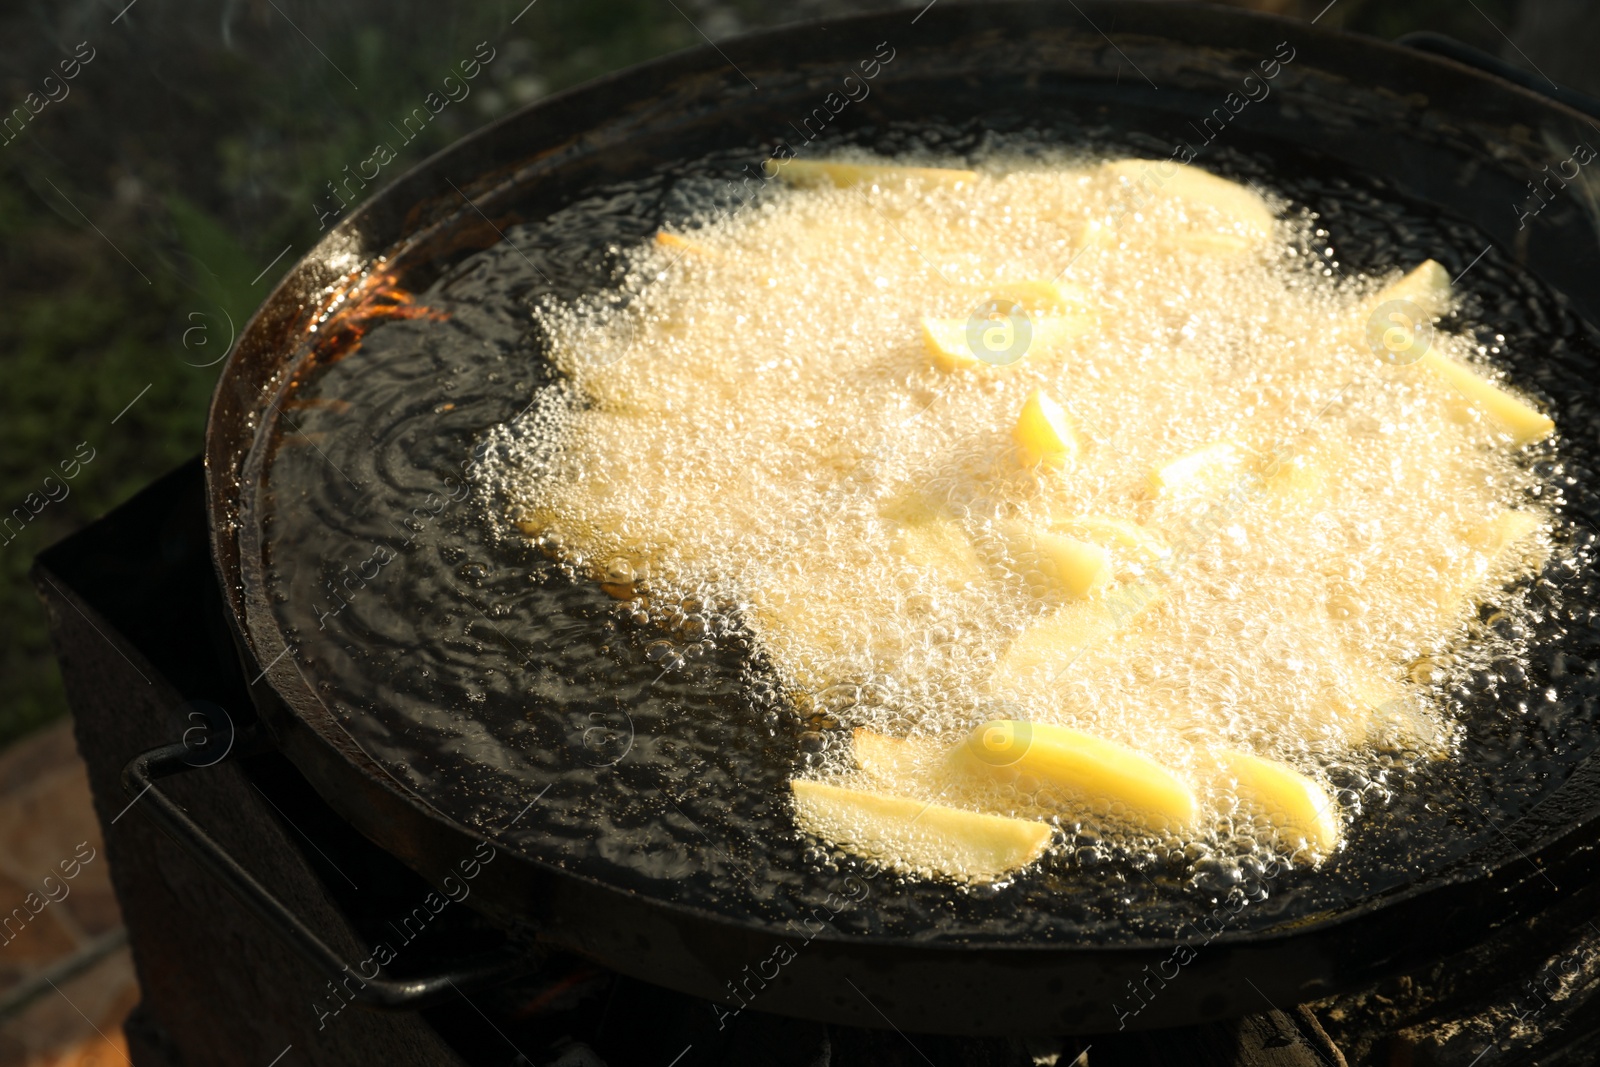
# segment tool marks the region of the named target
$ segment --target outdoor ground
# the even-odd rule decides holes
[[[139,996],[84,771],[65,719],[0,753],[0,897],[7,909],[23,906],[32,917],[20,928],[14,920],[0,935],[0,1064],[33,1067],[101,1067],[127,1063],[119,1026]]]

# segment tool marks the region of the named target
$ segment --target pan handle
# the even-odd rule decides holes
[[[1588,95],[1559,87],[1543,76],[1523,70],[1493,55],[1444,34],[1431,31],[1418,31],[1396,38],[1396,44],[1447,58],[1479,70],[1556,101],[1594,118],[1600,118],[1600,101]]]
[[[444,1002],[468,991],[488,987],[530,972],[535,962],[529,955],[505,949],[477,956],[450,970],[431,975],[402,979],[361,976],[294,913],[231,856],[174,801],[155,785],[159,780],[221,763],[229,756],[207,763],[190,762],[196,750],[184,741],[143,752],[125,766],[120,779],[127,794],[135,799],[148,793],[149,808],[164,831],[229,890],[249,910],[356,1002],[377,1010],[410,1011]],[[358,988],[349,991],[350,977],[356,977]]]

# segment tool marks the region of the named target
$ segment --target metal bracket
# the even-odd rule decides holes
[[[194,763],[195,746],[183,741],[144,752],[125,765],[121,777],[123,788],[133,798],[149,793],[149,808],[163,831],[216,878],[257,917],[292,947],[300,956],[349,993],[355,1002],[377,1010],[416,1010],[454,998],[464,992],[496,985],[532,971],[537,961],[526,952],[507,949],[478,955],[443,973],[404,979],[359,975],[304,922],[240,864],[178,805],[155,785],[159,780],[220,764],[234,754],[232,749],[211,762]],[[351,975],[358,977],[357,989],[349,990]]]

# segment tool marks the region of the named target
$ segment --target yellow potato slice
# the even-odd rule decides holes
[[[1008,281],[970,285],[962,287],[974,297],[1010,301],[1033,313],[1067,312],[1085,314],[1094,311],[1093,301],[1083,289],[1073,284],[1039,279],[1017,279]]]
[[[1091,219],[1078,229],[1075,247],[1084,250],[1096,246],[1108,251],[1130,241],[1135,247],[1154,247],[1170,252],[1187,252],[1235,261],[1253,256],[1265,241],[1252,228],[1243,232],[1227,229],[1185,229],[1153,235],[1140,232],[1140,226],[1127,224],[1126,218],[1116,221]]]
[[[1165,833],[1192,829],[1196,814],[1195,798],[1186,785],[1159,764],[1127,746],[1064,727],[1014,720],[989,721],[953,747],[930,738],[898,739],[861,728],[853,732],[853,751],[856,763],[881,788],[891,792],[936,791],[939,796],[975,806],[994,803],[993,784],[1013,781],[1020,776],[1032,777],[1058,795],[1052,809],[1091,821]]]
[[[984,578],[984,567],[970,540],[960,525],[933,507],[916,492],[908,492],[881,505],[878,513],[897,527],[892,534],[892,547],[901,559],[946,588],[954,590]]]
[[[1230,780],[1242,806],[1253,811],[1267,821],[1284,845],[1307,848],[1313,856],[1325,856],[1337,848],[1342,835],[1336,802],[1316,781],[1283,763],[1232,750],[1220,749],[1212,753],[1225,777]]]
[[[1131,521],[1100,515],[1081,515],[1051,522],[1050,529],[1083,540],[1124,549],[1140,560],[1152,561],[1170,556],[1171,550],[1161,538],[1149,529]]]
[[[1271,237],[1276,216],[1264,199],[1248,187],[1212,174],[1193,165],[1178,165],[1169,160],[1124,159],[1105,163],[1105,170],[1131,183],[1146,195],[1177,198],[1189,205],[1212,209],[1223,219],[1233,233],[1249,239],[1248,249]]]
[[[931,742],[916,742],[895,738],[864,728],[856,728],[852,734],[852,752],[857,766],[882,785],[893,785],[912,782],[935,745]]]
[[[931,739],[897,739],[865,729],[853,731],[853,752],[858,766],[889,792],[937,789],[941,796],[964,796],[961,779],[977,774],[978,781],[1031,776],[1060,794],[1059,810],[1081,817],[1124,823],[1135,829],[1180,836],[1196,828],[1198,804],[1190,787],[1160,764],[1132,748],[1070,728],[1012,720],[999,720],[982,725],[952,750]],[[1304,850],[1307,861],[1322,858],[1339,846],[1341,831],[1338,807],[1322,785],[1286,764],[1231,750],[1210,750],[1210,786],[1218,792],[1236,797],[1241,806],[1271,827],[1279,844]],[[969,793],[975,803],[981,803],[981,793]]]
[[[976,171],[962,169],[911,167],[875,164],[865,164],[820,160],[782,160],[768,159],[764,166],[765,172],[800,186],[832,185],[840,187],[867,185],[901,184],[911,182],[951,187],[976,183],[979,177]]]
[[[1108,586],[1113,578],[1108,555],[1102,546],[1056,533],[1031,530],[1016,526],[1007,526],[1004,532],[1013,552],[1031,555],[1038,559],[1040,571],[1058,591],[1071,597],[1081,599]]]
[[[1307,722],[1317,735],[1325,738],[1331,735],[1337,743],[1358,746],[1365,744],[1373,734],[1373,722],[1376,706],[1335,685],[1329,685],[1317,698],[1308,711]]]
[[[1542,519],[1533,513],[1506,509],[1491,520],[1467,530],[1464,537],[1469,552],[1464,560],[1441,566],[1442,577],[1436,588],[1436,598],[1441,609],[1451,615],[1457,614],[1490,577],[1499,576],[1508,579],[1541,567],[1547,555],[1541,550],[1528,553],[1515,573],[1507,573],[1507,565],[1542,525]]]
[[[1367,719],[1362,742],[1375,743],[1380,740],[1410,748],[1434,760],[1451,759],[1453,739],[1452,729],[1418,695],[1390,685],[1388,696],[1381,700],[1365,700]]]
[[[1032,466],[1042,465],[1056,469],[1068,468],[1076,459],[1078,448],[1077,434],[1070,419],[1060,404],[1038,388],[1034,388],[1025,402],[1013,432],[1025,465]]]
[[[1042,681],[1046,683],[1091,647],[1129,629],[1137,618],[1164,598],[1164,591],[1153,583],[1139,582],[1118,586],[1103,597],[1067,605],[1030,626],[1012,642],[997,668],[995,679],[998,683],[1016,685]]]
[[[1245,451],[1233,441],[1217,441],[1180,456],[1151,471],[1148,476],[1148,488],[1153,495],[1163,497],[1204,493],[1216,490],[1228,477],[1237,473],[1244,464]]]
[[[1090,219],[1082,224],[1077,232],[1074,247],[1080,250],[1086,250],[1092,247],[1099,247],[1103,251],[1108,251],[1116,246],[1118,226],[1100,219]]]
[[[1465,403],[1486,413],[1510,434],[1515,445],[1519,446],[1541,440],[1554,431],[1553,420],[1472,369],[1449,358],[1431,347],[1416,361],[1417,365],[1432,371],[1453,387]],[[1387,301],[1404,300],[1414,304],[1427,320],[1432,321],[1448,312],[1453,301],[1453,285],[1448,273],[1442,265],[1430,259],[1382,289],[1366,306],[1368,318]],[[1370,328],[1363,322],[1363,332]]]
[[[1067,794],[1099,814],[1156,833],[1180,833],[1194,829],[1197,818],[1197,802],[1191,788],[1157,762],[1125,745],[1066,727],[1018,720],[996,720],[980,725],[951,756],[957,765],[975,774],[1031,777]]]
[[[1329,474],[1324,465],[1315,458],[1307,455],[1296,455],[1287,458],[1280,463],[1270,483],[1273,490],[1285,501],[1303,504],[1325,500]]]
[[[1467,367],[1448,358],[1431,347],[1416,363],[1436,373],[1457,391],[1467,404],[1483,411],[1497,422],[1510,434],[1513,444],[1519,446],[1542,440],[1553,432],[1555,425],[1552,419]]]
[[[717,254],[709,247],[680,235],[661,230],[655,234],[655,241],[657,245],[677,252],[707,257],[713,257]]]
[[[1397,280],[1384,287],[1368,304],[1369,311],[1386,302],[1394,300],[1406,300],[1416,305],[1429,320],[1441,317],[1449,311],[1453,298],[1453,286],[1449,274],[1441,264],[1430,258]]]
[[[971,318],[951,318],[925,317],[920,320],[922,343],[935,364],[945,371],[973,371],[1005,368],[1037,353],[1053,351],[1092,330],[1097,320],[1090,314],[1070,315],[1028,316],[1028,339],[1018,352],[1009,351],[1014,334],[1007,333],[997,346],[994,359],[981,358],[968,335]],[[1006,330],[1004,323],[997,322],[985,329]]]
[[[1033,338],[1029,350],[1044,353],[1057,351],[1080,338],[1088,335],[1098,328],[1099,318],[1096,313],[1085,311],[1070,311],[1063,313],[1039,314],[1031,320]]]
[[[1338,694],[1341,699],[1352,701],[1366,714],[1369,727],[1375,721],[1380,709],[1403,697],[1404,692],[1399,685],[1378,673],[1369,671],[1355,670],[1349,692]]]
[[[923,345],[937,367],[947,371],[980,370],[995,366],[978,358],[967,341],[966,333],[968,320],[955,318],[931,318],[925,317],[920,320]]]
[[[1062,591],[1075,598],[1083,598],[1104,588],[1113,580],[1107,554],[1101,546],[1053,533],[1039,533],[1032,536],[1033,546],[1040,556],[1047,574]]]
[[[914,489],[906,489],[882,502],[877,509],[881,517],[895,523],[903,525],[914,525],[931,522],[944,516],[941,510],[919,491]]]
[[[982,578],[984,573],[982,564],[968,537],[958,524],[947,518],[940,517],[907,524],[895,533],[893,543],[895,551],[909,563],[932,576],[947,588],[957,589]]]
[[[1332,686],[1322,694],[1314,710],[1327,725],[1337,730],[1350,746],[1372,745],[1382,741],[1412,749],[1436,759],[1448,758],[1451,734],[1421,696],[1385,676],[1377,665],[1354,661],[1347,664],[1348,680],[1344,686]]]
[[[982,814],[890,795],[856,790],[798,778],[791,783],[797,824],[804,831],[870,860],[875,860],[912,875],[935,875],[971,883],[994,882],[1041,858],[1053,833],[1046,823]]]
[[[1473,527],[1467,534],[1467,542],[1493,558],[1499,558],[1505,551],[1539,530],[1544,522],[1539,515],[1530,512],[1507,509],[1501,512],[1492,521]]]
[[[1349,461],[1348,451],[1341,442],[1327,440],[1313,440],[1299,444],[1280,443],[1268,453],[1260,470],[1269,489],[1278,503],[1297,506],[1326,507],[1329,503],[1329,493]]]

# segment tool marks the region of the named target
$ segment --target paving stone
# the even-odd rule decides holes
[[[62,721],[0,752],[0,998],[35,980],[41,971],[71,959],[93,940],[119,929],[122,924],[82,763],[73,742],[70,722]],[[124,947],[31,1001],[0,1021],[0,1067],[125,1067],[130,1060],[120,1025],[140,996],[128,950]],[[45,905],[35,914],[25,903],[31,892]],[[71,879],[64,877],[62,861],[77,871]]]
[[[60,920],[59,905],[49,902],[35,915],[25,903],[28,893],[37,890],[37,886],[25,886],[0,873],[0,938],[9,938],[0,943],[0,997],[8,992],[27,976],[52,963],[70,956],[80,948],[80,941]]]
[[[94,856],[85,866],[104,862],[98,825],[91,806],[86,770],[79,761],[69,767],[51,769],[45,776],[0,798],[0,866],[15,878],[38,886],[47,876],[62,877],[61,864],[80,854]]]
[[[71,980],[60,984],[59,992],[49,991],[0,1024],[0,1067],[88,1067],[92,1063],[98,1067],[127,1066],[120,1025],[139,998],[129,950],[124,946]]]
[[[71,768],[80,762],[71,731],[71,720],[63,719],[24,738],[0,752],[0,798],[59,769]]]

